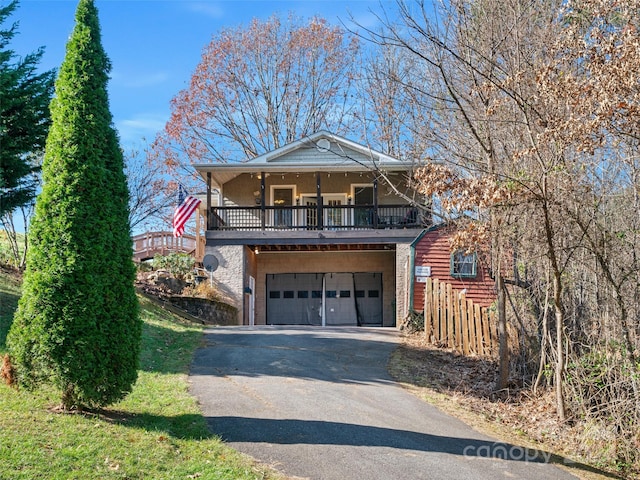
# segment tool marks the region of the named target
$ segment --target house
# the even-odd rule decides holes
[[[499,350],[499,339],[494,304],[497,297],[494,280],[489,267],[477,254],[464,249],[452,250],[452,242],[456,231],[454,225],[438,224],[424,230],[414,241],[411,246],[410,288],[406,292],[406,301],[412,312],[422,314],[411,318],[422,318],[424,322],[423,326],[426,337],[431,343],[440,346],[445,346],[465,355],[474,354],[488,356],[496,356]],[[512,329],[509,334],[511,338],[517,339],[517,332]]]
[[[194,165],[196,170],[206,182],[207,192],[203,205],[206,222],[205,262],[215,266],[214,280],[238,310],[238,325],[310,325],[393,326],[407,314],[410,305],[406,294],[412,282],[411,261],[412,244],[432,222],[426,206],[430,203],[410,188],[409,180],[413,164],[387,156],[340,136],[322,131],[242,163]]]
[[[414,311],[421,312],[424,308],[425,279],[431,277],[451,286],[453,290],[465,293],[465,297],[481,307],[488,307],[494,303],[497,296],[495,288],[495,282],[487,265],[480,261],[477,253],[468,253],[463,250],[451,251],[451,240],[453,231],[453,227],[443,224],[431,226],[420,234],[412,244],[413,285],[410,291],[412,298],[408,301]]]

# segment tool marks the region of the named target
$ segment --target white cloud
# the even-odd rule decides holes
[[[218,19],[223,18],[225,12],[221,7],[218,2],[190,2],[186,4],[186,5],[189,10],[193,12],[206,15],[212,18]]]
[[[157,133],[164,128],[167,121],[166,115],[156,114],[143,113],[137,114],[130,118],[116,121],[116,127],[119,133],[122,143],[128,143],[140,141],[144,138],[149,142],[153,141]]]

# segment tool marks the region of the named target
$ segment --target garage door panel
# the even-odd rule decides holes
[[[358,316],[360,325],[365,326],[382,326],[383,322],[382,315],[382,273],[354,273],[354,286]]]
[[[320,325],[322,320],[321,316],[322,296],[322,274],[274,274],[267,276],[267,323],[273,325]]]
[[[357,319],[353,289],[354,284],[353,279],[353,274],[349,273],[331,273],[325,275],[326,319],[326,325],[337,326],[357,326]]]

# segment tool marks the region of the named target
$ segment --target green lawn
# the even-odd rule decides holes
[[[11,277],[5,274],[0,271],[0,355],[6,353],[5,340],[6,342],[6,336],[12,320],[13,314],[17,306],[18,300],[20,296],[20,287],[18,282]]]
[[[146,299],[140,299],[144,330],[139,378],[132,393],[122,402],[95,414],[58,414],[51,408],[59,403],[59,393],[46,388],[34,394],[12,389],[0,384],[0,479],[220,479],[279,479],[274,473],[242,456],[208,433],[205,421],[194,398],[188,393],[186,372],[194,350],[201,340],[201,326],[190,324],[159,308]],[[0,273],[0,352],[4,353],[6,333],[19,296],[19,285]]]

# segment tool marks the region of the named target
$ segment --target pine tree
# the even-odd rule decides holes
[[[47,140],[43,165],[43,189],[37,200],[29,236],[30,243],[22,295],[7,341],[10,353],[17,370],[18,383],[28,388],[34,388],[43,382],[52,383],[61,389],[63,407],[67,409],[106,406],[124,397],[131,389],[136,379],[141,328],[134,286],[135,269],[133,265],[128,214],[128,193],[124,169],[124,162],[108,105],[107,85],[110,63],[102,47],[98,13],[92,0],[80,0],[76,12],[76,21],[55,86],[55,97],[51,104],[52,124]]]
[[[37,162],[34,157],[42,152],[50,123],[49,105],[53,91],[55,72],[35,73],[43,53],[41,49],[20,59],[7,47],[16,33],[16,24],[7,29],[0,30],[0,216],[30,202],[35,197],[36,185],[31,174],[37,171]],[[0,8],[0,24],[3,24],[18,6],[18,2],[14,1]]]

